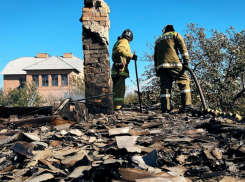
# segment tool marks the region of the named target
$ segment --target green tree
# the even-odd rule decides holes
[[[232,26],[223,33],[216,30],[207,30],[202,27],[200,28],[194,24],[188,24],[185,36],[185,40],[191,59],[191,65],[199,80],[205,96],[210,108],[217,108],[223,111],[236,111],[242,113],[241,106],[244,105],[245,100],[243,97],[245,89],[244,80],[245,62],[244,58],[245,54],[245,29],[238,33]],[[195,89],[194,95],[198,95]],[[192,88],[196,89],[193,85]]]
[[[42,96],[40,96],[37,90],[37,87],[35,83],[31,83],[29,84],[24,84],[24,86],[23,87],[19,87],[15,89],[11,90],[9,90],[7,95],[8,99],[8,105],[11,106],[22,106],[26,107],[31,99],[33,95],[36,95],[35,99],[32,106],[39,106],[43,104],[43,100]]]
[[[9,104],[9,100],[8,95],[5,94],[2,88],[0,88],[0,106],[3,106],[4,107],[8,105]]]
[[[245,62],[244,58],[245,56],[245,29],[238,33],[232,26],[223,33],[216,30],[207,30],[192,23],[187,25],[186,33],[184,37],[190,57],[190,66],[194,71],[203,90],[204,96],[208,103],[209,108],[222,110],[223,111],[235,111],[241,114],[245,114],[243,113],[245,102],[244,94],[245,90],[244,80]],[[155,75],[155,72],[153,64],[153,58],[154,50],[152,45],[148,44],[148,46],[152,51],[149,53],[145,53],[144,60],[150,61],[151,68],[146,70],[144,75],[146,79],[150,78]],[[192,95],[194,104],[201,105],[200,101],[198,98],[199,95],[196,86],[194,85],[194,81],[191,81]],[[158,77],[152,85],[145,88],[146,91],[155,89],[159,86]],[[173,96],[172,100],[177,101],[179,98],[175,89],[173,91]]]

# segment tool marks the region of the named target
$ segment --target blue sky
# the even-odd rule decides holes
[[[36,56],[37,53],[47,53],[52,56],[57,55],[61,56],[65,53],[71,52],[78,57],[83,58],[83,54],[81,37],[82,33],[82,24],[79,22],[84,4],[84,0],[44,0],[40,1],[36,0],[0,0],[0,72],[6,66],[9,61],[22,57]],[[245,0],[205,0],[201,1],[193,0],[177,0],[173,1],[155,0],[125,0],[121,1],[115,0],[104,0],[109,6],[111,11],[110,16],[111,26],[109,34],[110,42],[109,48],[110,52],[117,38],[124,30],[128,28],[132,30],[134,35],[134,39],[130,44],[132,53],[135,49],[137,56],[142,57],[144,51],[150,51],[146,44],[148,42],[154,42],[154,36],[159,36],[163,27],[167,24],[173,24],[177,32],[184,34],[184,29],[186,29],[186,24],[194,23],[207,29],[216,29],[222,32],[232,26],[238,31],[243,30],[245,25],[245,13],[244,9],[245,5]],[[127,85],[133,86],[131,80],[136,82],[134,64],[132,60],[129,67],[130,71],[130,77],[126,82]],[[147,62],[138,61],[137,64],[139,77],[141,77]],[[3,79],[0,75],[0,88],[3,84]]]

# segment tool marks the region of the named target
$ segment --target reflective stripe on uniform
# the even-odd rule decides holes
[[[162,64],[158,66],[157,65],[157,70],[159,70],[161,68],[171,68],[182,67],[182,64],[180,63],[164,63]]]
[[[125,72],[119,72],[119,75],[124,76],[129,76],[129,74]]]
[[[177,35],[177,33],[173,32],[168,32],[164,34],[159,37],[155,42],[155,44],[156,44],[167,37],[164,36],[171,34],[174,35]]]
[[[190,89],[184,89],[186,90],[181,90],[180,93],[185,93],[190,92]]]
[[[189,56],[188,51],[187,53],[183,53],[182,56],[182,57],[185,56]]]
[[[170,94],[161,94],[161,97],[170,97]]]
[[[124,57],[127,57],[128,53],[127,50],[124,54]]]
[[[128,73],[124,72],[120,72],[119,71],[119,75],[128,77],[130,75]],[[111,71],[112,76],[113,75],[117,75],[118,73],[117,71]]]
[[[124,101],[124,98],[114,98],[114,101]]]

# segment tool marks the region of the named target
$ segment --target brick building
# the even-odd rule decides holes
[[[10,89],[14,89],[20,86],[24,83],[30,83],[33,81],[38,86],[38,90],[41,95],[46,96],[50,94],[58,97],[62,97],[66,93],[70,92],[70,82],[71,78],[79,78],[77,77],[83,78],[83,60],[75,56],[71,53],[64,53],[63,56],[55,56],[49,57],[47,53],[38,53],[36,57],[22,57],[15,60],[9,62],[6,67],[2,70],[1,74],[3,75],[4,81],[4,90],[6,93]]]

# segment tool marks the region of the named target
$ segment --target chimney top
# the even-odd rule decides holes
[[[37,53],[37,58],[48,58],[48,53]]]
[[[63,58],[72,58],[73,56],[73,54],[71,53],[64,53],[63,56]]]

